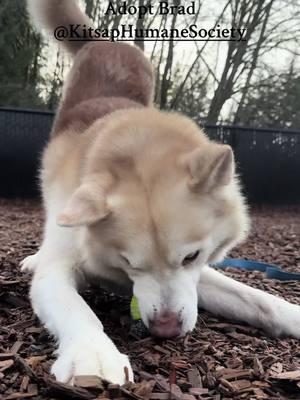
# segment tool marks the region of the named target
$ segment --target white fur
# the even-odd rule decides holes
[[[142,318],[146,326],[149,326],[149,320],[155,319],[155,315],[160,313],[164,310],[168,310],[177,314],[182,321],[182,335],[194,328],[197,318],[197,286],[196,284],[199,279],[201,268],[195,268],[189,270],[179,269],[176,271],[162,271],[156,274],[147,273],[143,274],[138,274],[132,278],[134,283],[133,291],[139,302],[139,307]]]
[[[63,228],[56,225],[55,221],[57,210],[61,208],[62,202],[51,201],[51,196],[48,200],[48,218],[43,245],[37,254],[26,259],[23,264],[26,269],[35,270],[30,293],[34,310],[41,320],[59,341],[58,359],[51,369],[59,381],[72,383],[74,376],[79,375],[97,375],[107,380],[121,384],[125,382],[126,375],[123,368],[128,367],[129,380],[134,380],[128,357],[120,352],[104,332],[100,321],[78,293],[76,288],[77,274],[77,265],[81,262],[77,245],[78,233],[75,229]]]
[[[28,256],[20,262],[21,271],[25,272],[29,272],[33,273],[36,269],[38,264],[38,260],[39,252],[36,253]]]
[[[199,306],[215,314],[235,320],[245,321],[251,325],[264,329],[270,334],[275,336],[282,335],[289,335],[300,339],[300,306],[288,302],[282,299],[234,280],[207,266],[202,269],[200,281],[198,285]]]

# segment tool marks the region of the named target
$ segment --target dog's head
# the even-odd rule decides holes
[[[231,147],[210,141],[192,121],[176,114],[167,114],[148,109],[117,112],[103,124],[91,148],[85,163],[81,186],[76,190],[59,219],[60,224],[66,226],[82,226],[84,250],[89,264],[100,271],[104,266],[119,269],[133,281],[133,290],[138,300],[143,321],[155,335],[167,337],[181,335],[194,328],[197,317],[197,288],[203,265],[221,260],[229,249],[246,236],[248,222],[247,214],[234,172],[234,162]],[[92,128],[95,133],[100,127],[96,123]]]

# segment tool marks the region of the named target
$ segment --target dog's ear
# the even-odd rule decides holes
[[[109,213],[105,195],[102,189],[96,186],[95,183],[83,183],[73,194],[69,200],[63,212],[58,216],[57,221],[58,225],[67,227],[71,227],[92,224],[106,217]]]
[[[227,145],[209,144],[197,149],[185,156],[184,164],[188,167],[190,177],[189,182],[189,187],[194,191],[203,191],[208,192],[217,187],[228,185],[232,180],[234,172],[234,159],[231,147]]]

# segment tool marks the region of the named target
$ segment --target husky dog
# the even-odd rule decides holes
[[[30,294],[34,311],[59,342],[58,357],[51,370],[59,381],[72,382],[75,375],[97,375],[115,383],[123,384],[127,374],[133,380],[132,370],[127,356],[121,353],[104,331],[102,324],[77,291],[78,280],[83,275],[98,278],[102,283],[112,282],[134,294],[138,300],[142,320],[153,335],[169,338],[183,335],[194,328],[199,307],[229,318],[244,321],[276,335],[283,334],[300,338],[300,307],[268,294],[235,281],[212,269],[207,265],[220,261],[231,248],[245,238],[249,225],[247,211],[235,173],[233,153],[230,147],[210,141],[193,121],[179,114],[159,111],[153,107],[153,72],[150,64],[139,49],[125,43],[65,41],[65,45],[75,59],[66,83],[49,142],[43,154],[41,181],[46,217],[43,243],[37,254],[27,257],[23,262],[23,268],[34,271]],[[38,25],[52,31],[62,25],[93,26],[90,20],[82,13],[75,0],[28,0],[30,15]]]

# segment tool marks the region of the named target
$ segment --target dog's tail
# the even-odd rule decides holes
[[[80,9],[77,3],[77,0],[27,0],[28,11],[34,23],[39,30],[46,29],[55,39],[55,30],[57,35],[57,39],[61,41],[66,49],[74,54],[86,43],[83,41],[70,41],[70,24],[76,29],[76,38],[84,37],[83,32],[84,28],[88,28],[93,26],[93,24],[89,18]],[[59,28],[63,33],[63,37],[58,38]]]

